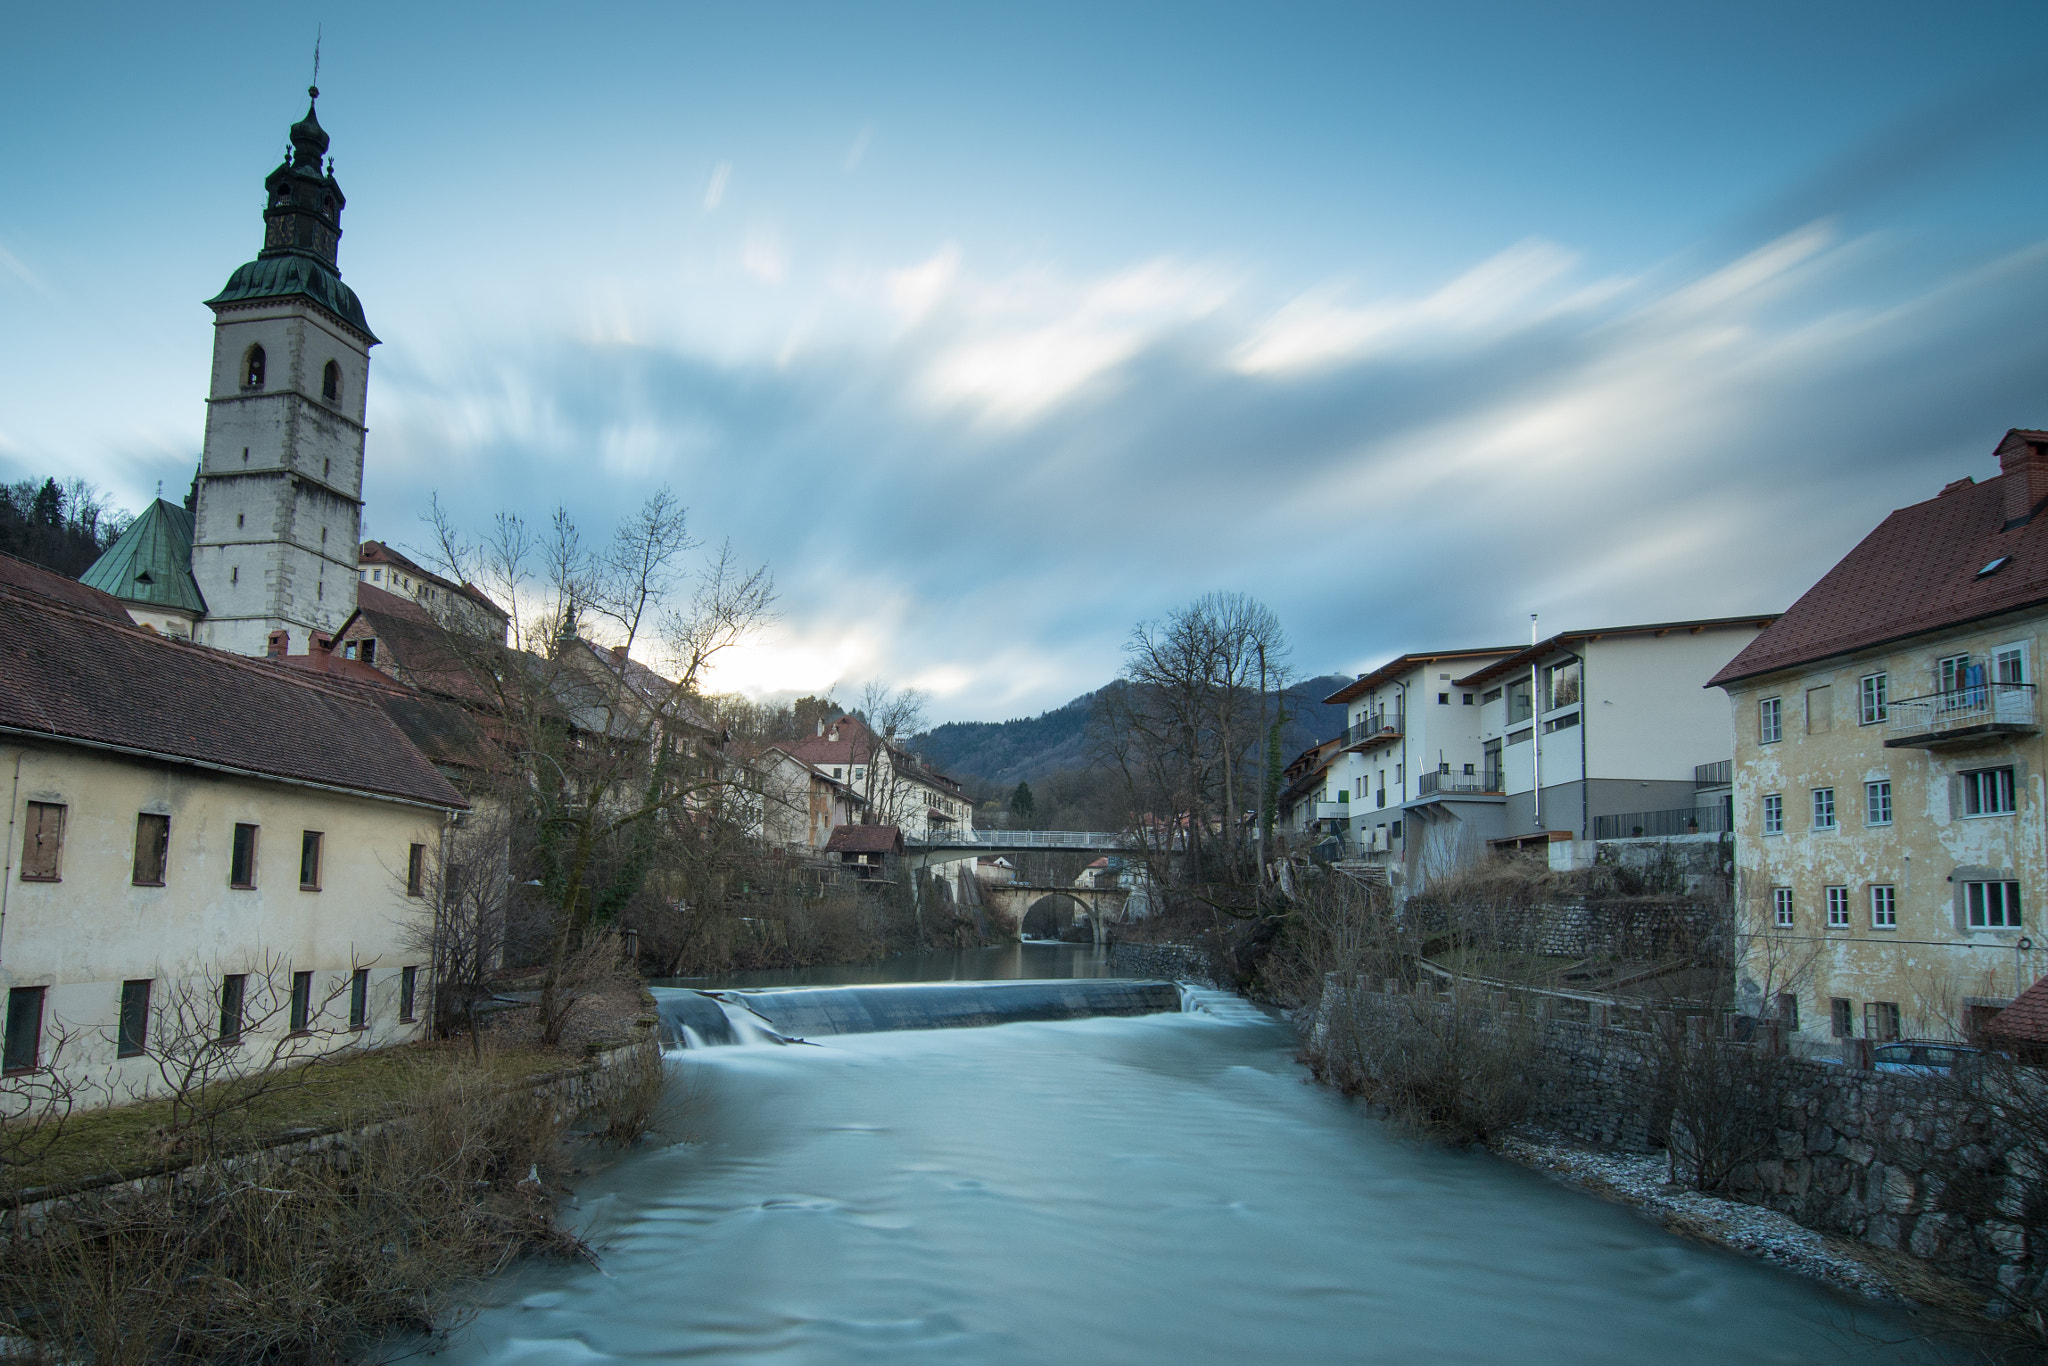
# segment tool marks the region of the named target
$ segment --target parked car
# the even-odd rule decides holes
[[[1959,1065],[1973,1058],[1984,1056],[1984,1050],[1962,1044],[1943,1042],[1905,1040],[1880,1044],[1873,1049],[1874,1070],[1923,1075],[1946,1075]]]

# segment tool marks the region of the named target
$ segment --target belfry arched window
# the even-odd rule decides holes
[[[242,385],[243,389],[260,389],[264,387],[266,358],[263,348],[259,345],[252,345],[245,354],[243,366]]]
[[[329,360],[324,367],[322,387],[323,398],[334,403],[340,399],[342,380],[340,367],[335,361]]]

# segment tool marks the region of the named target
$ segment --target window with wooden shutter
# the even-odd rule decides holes
[[[169,816],[164,814],[142,813],[137,816],[132,881],[136,886],[164,886],[167,866]]]
[[[30,801],[27,806],[21,869],[21,880],[54,882],[60,880],[60,860],[66,807],[61,804]]]

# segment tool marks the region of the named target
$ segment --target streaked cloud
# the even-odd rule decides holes
[[[719,162],[713,169],[703,196],[703,206],[706,211],[716,211],[722,206],[732,171],[730,162]]]

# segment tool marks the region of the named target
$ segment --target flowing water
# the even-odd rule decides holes
[[[1642,1218],[1491,1158],[1406,1144],[1342,1098],[1307,1083],[1285,1021],[1215,992],[1189,991],[1184,1012],[834,1035],[800,1046],[703,1047],[671,1053],[672,1084],[688,1106],[689,1143],[631,1154],[583,1181],[573,1218],[602,1248],[601,1268],[530,1265],[495,1284],[496,1300],[441,1356],[459,1364],[685,1360],[797,1363],[1493,1363],[1796,1363],[1919,1360],[1870,1341],[1911,1327],[1805,1280],[1669,1235]],[[792,974],[728,986],[823,986],[822,977],[937,981],[1100,976],[1091,951],[1029,946],[837,973]]]

